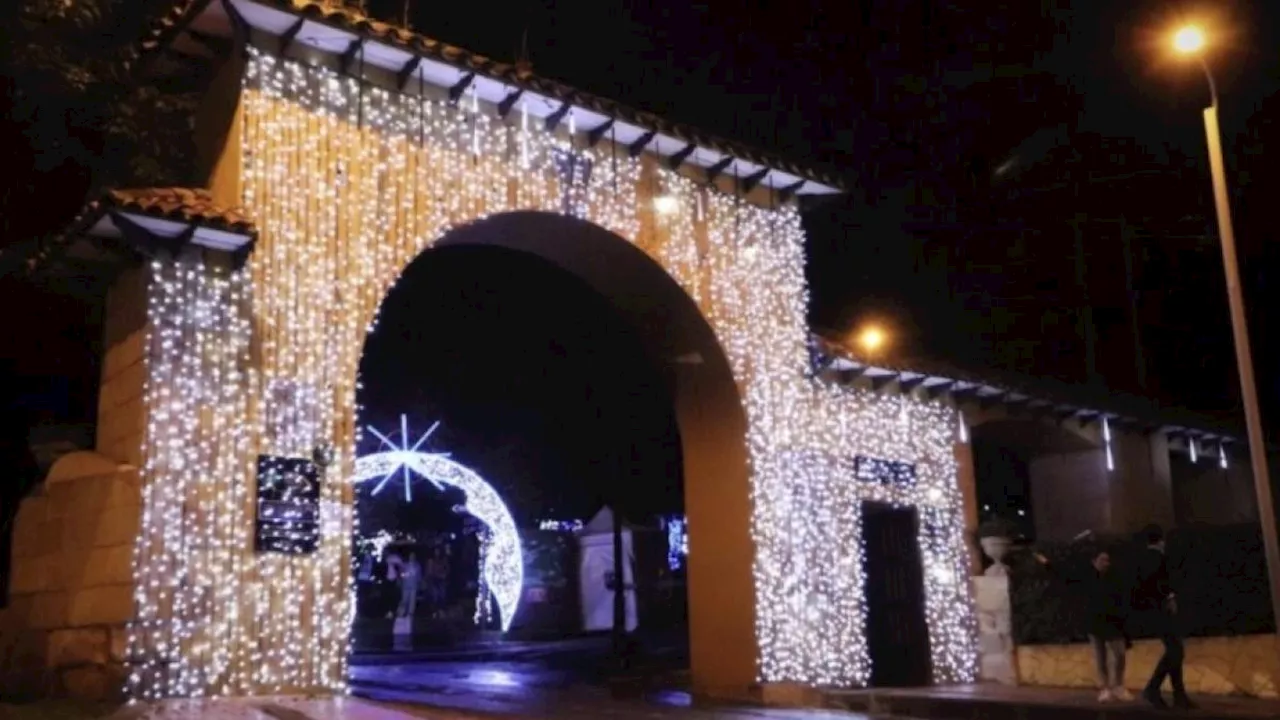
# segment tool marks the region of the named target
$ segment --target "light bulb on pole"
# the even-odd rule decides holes
[[[1198,53],[1205,47],[1205,36],[1203,31],[1199,26],[1193,25],[1188,25],[1181,28],[1175,33],[1173,41],[1174,47],[1177,52],[1184,54],[1191,54]]]
[[[1219,99],[1215,80],[1203,53],[1208,43],[1204,31],[1197,25],[1186,25],[1172,35],[1172,48],[1179,54],[1197,59],[1205,75],[1210,91],[1210,104],[1203,111],[1215,207],[1223,256],[1235,349],[1246,421],[1249,448],[1265,554],[1274,616],[1280,619],[1280,549],[1270,482],[1265,439],[1262,427],[1234,236],[1218,118]]]

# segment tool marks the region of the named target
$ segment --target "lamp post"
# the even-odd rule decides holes
[[[1210,105],[1203,111],[1216,213],[1223,256],[1236,356],[1247,425],[1247,433],[1261,528],[1268,571],[1273,612],[1280,634],[1280,549],[1268,468],[1265,439],[1263,434],[1250,346],[1226,181],[1218,116],[1219,103],[1216,84],[1203,52],[1206,42],[1204,31],[1195,26],[1186,26],[1176,32],[1173,39],[1174,49],[1181,54],[1194,57],[1200,64],[1208,83],[1211,99]]]

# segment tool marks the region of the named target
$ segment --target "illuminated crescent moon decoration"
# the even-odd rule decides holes
[[[414,474],[425,479],[439,489],[446,485],[457,488],[465,494],[465,502],[462,509],[486,525],[491,536],[481,571],[484,582],[497,600],[502,631],[508,630],[518,608],[523,582],[523,560],[517,527],[508,509],[497,492],[476,472],[450,459],[448,453],[423,452],[418,450],[440,424],[436,423],[414,443],[410,446],[406,417],[401,415],[400,445],[392,442],[387,436],[371,427],[369,429],[388,449],[356,458],[354,481],[358,483],[379,479],[371,494],[380,493],[397,474],[402,476],[406,502],[412,499],[411,488]]]

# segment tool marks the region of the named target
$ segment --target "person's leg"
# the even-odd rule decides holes
[[[1170,673],[1171,649],[1167,635],[1161,638],[1164,650],[1143,692],[1143,696],[1151,703],[1158,706],[1165,705],[1161,695],[1161,690],[1164,680]]]
[[[1166,653],[1170,656],[1169,665],[1169,676],[1172,687],[1175,704],[1186,707],[1190,705],[1184,682],[1183,667],[1185,656],[1185,650],[1182,638],[1171,632],[1166,645],[1169,649]]]
[[[1095,635],[1089,635],[1090,641],[1094,651],[1095,666],[1097,677],[1098,687],[1100,691],[1099,700],[1105,702],[1111,698],[1110,686],[1108,681],[1106,644],[1103,639]]]
[[[397,617],[403,617],[407,616],[411,591],[410,585],[406,582],[402,582],[400,586],[400,597],[397,609]]]
[[[1115,638],[1107,641],[1111,657],[1111,687],[1115,696],[1123,700],[1132,699],[1125,687],[1126,653],[1125,642],[1124,638]]]
[[[414,617],[416,613],[417,598],[418,592],[418,583],[410,583],[409,588],[408,606],[407,617]]]

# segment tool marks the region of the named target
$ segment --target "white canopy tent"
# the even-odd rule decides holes
[[[578,532],[580,589],[584,631],[611,630],[614,622],[614,592],[609,582],[615,571],[613,537],[614,512],[606,505]],[[632,529],[624,524],[622,535],[624,566],[623,570],[625,593],[625,625],[628,632],[635,630],[638,624],[637,605],[635,587],[635,555]]]

